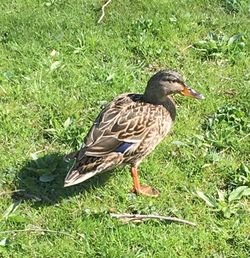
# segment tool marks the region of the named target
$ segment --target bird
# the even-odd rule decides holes
[[[133,182],[133,187],[131,191],[137,194],[154,197],[159,196],[159,191],[153,187],[140,184],[138,173],[138,167],[145,157],[150,154],[169,132],[175,120],[176,114],[176,105],[171,95],[174,94],[180,94],[184,96],[190,96],[198,100],[205,99],[203,95],[188,86],[179,72],[171,69],[165,69],[157,72],[150,78],[143,94],[133,93],[123,93],[107,104],[97,117],[85,138],[83,144],[79,150],[68,154],[64,157],[68,160],[75,159],[75,163],[69,171],[65,178],[64,187],[66,187],[81,183],[94,176],[113,169],[120,165],[130,165],[130,170]]]

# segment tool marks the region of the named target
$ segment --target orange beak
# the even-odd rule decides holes
[[[201,99],[200,100],[205,98],[202,94],[197,92],[185,84],[183,90],[181,92],[182,95],[186,96],[190,96],[197,99]]]

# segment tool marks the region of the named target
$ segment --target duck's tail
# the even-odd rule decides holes
[[[78,184],[87,180],[95,175],[105,171],[110,170],[116,166],[122,163],[123,157],[124,156],[120,153],[110,153],[110,154],[104,157],[98,157],[84,156],[80,159],[78,159],[69,171],[65,179],[64,186],[65,187],[66,187]],[[78,157],[77,152],[65,156],[68,158],[66,159]]]

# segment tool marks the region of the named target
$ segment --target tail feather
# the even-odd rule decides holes
[[[80,160],[76,161],[75,163],[69,171],[65,179],[64,187],[66,187],[78,184],[85,181],[90,178],[102,172],[109,170],[122,163],[123,157],[122,159],[122,154],[118,153],[113,153],[105,157],[95,157],[85,156]]]
[[[92,177],[98,173],[98,171],[92,171],[85,174],[82,174],[78,171],[80,170],[73,170],[65,177],[64,187],[66,187],[78,184],[85,181],[86,180]]]

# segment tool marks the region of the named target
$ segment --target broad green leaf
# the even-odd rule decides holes
[[[206,47],[208,43],[207,42],[206,40],[201,40],[196,43],[194,44],[198,47]]]
[[[61,66],[61,61],[56,61],[52,63],[50,67],[50,70],[53,71],[57,69]]]
[[[113,79],[114,78],[114,74],[109,74],[107,78],[106,77],[106,81],[109,81]]]
[[[228,200],[230,202],[241,199],[242,195],[243,197],[243,193],[248,187],[246,186],[241,186],[237,188],[230,193]]]
[[[175,140],[177,141],[173,141],[172,144],[179,146],[189,146],[187,144],[181,141]]]
[[[247,188],[243,191],[243,196],[249,196],[250,194],[250,188],[249,187]]]
[[[28,221],[28,220],[27,218],[22,216],[18,214],[12,214],[8,217],[8,221],[19,223],[24,223]]]
[[[35,153],[31,153],[30,155],[32,159],[33,160],[37,160],[38,158],[37,154]]]
[[[240,168],[242,168],[240,169],[246,173],[246,174],[250,174],[250,172],[248,168],[245,164],[241,164]]]
[[[15,201],[17,202],[13,202],[5,211],[3,215],[4,218],[8,218],[10,215],[11,214],[15,212],[15,211],[18,207],[20,203],[20,201]]]
[[[56,175],[50,175],[46,174],[39,177],[39,179],[40,181],[45,183],[53,181],[55,179]]]
[[[215,208],[217,205],[216,200],[212,197],[210,197],[206,195],[202,192],[197,190],[196,192],[198,196],[199,197],[205,201],[208,206]]]
[[[228,45],[231,45],[232,44],[243,36],[243,34],[235,34],[237,35],[233,35],[233,36],[229,38],[228,43]]]
[[[71,122],[71,118],[69,116],[66,121],[64,123],[64,128],[66,129],[70,126]]]
[[[171,16],[169,19],[170,22],[175,23],[177,22],[177,18],[175,16]]]
[[[104,108],[108,103],[108,101],[104,100],[100,100],[102,101],[98,101],[98,105],[102,108]]]
[[[228,207],[224,207],[222,208],[223,216],[226,218],[230,218],[232,214],[231,209],[230,211],[230,207],[226,206]]]
[[[220,190],[217,190],[219,199],[221,201],[225,201],[225,192]]]
[[[50,54],[51,57],[55,57],[59,56],[59,52],[54,49],[53,49]]]
[[[6,246],[7,244],[7,238],[2,238],[4,239],[0,240],[0,246]]]
[[[56,132],[56,129],[52,128],[47,128],[49,129],[44,129],[44,131],[49,132]]]

